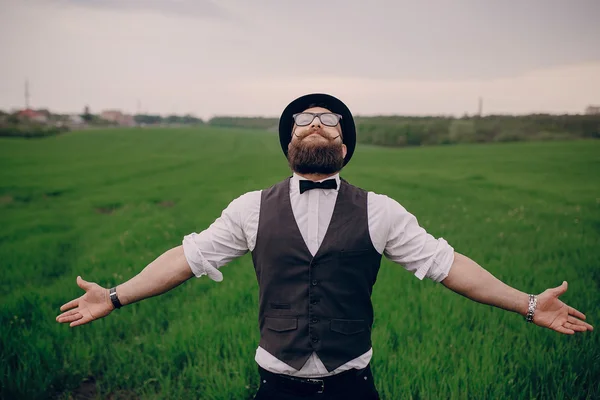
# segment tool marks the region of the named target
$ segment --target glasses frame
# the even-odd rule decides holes
[[[311,124],[314,120],[315,118],[319,118],[319,120],[323,125],[331,127],[334,127],[338,125],[342,119],[342,115],[336,113],[330,112],[315,113],[309,112],[301,112],[292,115],[294,122],[298,126],[307,126]],[[334,115],[338,117],[338,119],[335,125],[331,125],[327,124],[322,121],[321,116],[326,114],[330,114]],[[309,123],[302,125],[298,124],[296,121],[296,117],[302,114],[308,114],[313,116]]]

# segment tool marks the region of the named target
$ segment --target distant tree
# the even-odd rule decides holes
[[[242,128],[261,129],[269,130],[273,128],[273,127],[277,127],[278,119],[274,118],[254,117],[243,117],[221,116],[215,116],[208,121],[208,124],[215,126],[226,127]]]
[[[157,118],[161,118],[160,122],[171,124],[185,124],[189,125],[194,124],[203,124],[203,120],[194,116],[190,114],[184,116],[170,115],[164,118],[157,116],[136,115],[136,122],[149,124],[156,123]]]
[[[8,115],[6,121],[11,124],[17,124],[21,121],[17,112],[16,112]]]
[[[182,122],[185,124],[201,124],[203,123],[202,119],[196,117],[190,114],[186,114],[186,115],[182,117]]]
[[[150,125],[155,124],[159,124],[163,122],[163,118],[159,115],[136,114],[134,117],[135,122],[138,124],[145,124]]]
[[[459,119],[452,121],[449,127],[449,137],[452,142],[471,142],[475,141],[476,132],[475,128],[475,124],[471,120]]]
[[[176,115],[168,115],[170,116],[166,117],[164,121],[169,124],[178,124],[183,123],[182,120],[182,118]]]
[[[84,108],[84,110],[83,114],[80,115],[83,120],[87,123],[91,122],[93,120],[93,116],[90,112],[90,109],[88,105],[87,104]]]

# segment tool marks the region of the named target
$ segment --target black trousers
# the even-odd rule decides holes
[[[342,372],[343,376],[326,377],[322,379],[322,383],[299,378],[291,379],[287,377],[271,373],[259,367],[259,372],[261,376],[261,381],[259,389],[253,400],[359,400],[380,400],[379,395],[376,389],[370,367],[360,370],[353,370]]]

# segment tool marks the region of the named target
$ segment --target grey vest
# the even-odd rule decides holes
[[[277,358],[299,371],[312,353],[316,352],[329,372],[368,351],[371,346],[371,330],[373,322],[373,310],[370,297],[380,265],[381,256],[373,246],[368,229],[367,192],[353,186],[342,180],[330,224],[318,252],[313,257],[306,245],[295,220],[291,206],[288,179],[262,191],[258,231],[255,246],[252,255],[259,287],[259,324],[261,336],[260,346]]]

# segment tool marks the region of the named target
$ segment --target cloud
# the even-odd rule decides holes
[[[311,92],[328,92],[343,99],[355,113],[368,115],[381,114],[425,115],[442,114],[459,116],[465,113],[473,114],[477,109],[479,96],[483,98],[483,114],[502,113],[532,113],[541,112],[564,113],[582,113],[586,105],[598,103],[600,90],[600,61],[534,70],[510,77],[494,79],[449,80],[375,79],[360,77],[349,78],[331,75],[327,76],[299,77],[295,79],[279,79],[275,78],[236,82],[235,86],[238,111],[246,115],[261,114],[261,110],[276,110],[297,96]],[[256,93],[268,94],[259,101],[255,99]]]
[[[488,10],[487,6],[472,7],[467,0],[460,0],[474,16],[459,13],[463,8],[451,5],[431,13],[426,5],[406,6],[402,13],[352,0],[339,7],[337,2],[320,4],[317,12],[305,14],[307,5],[293,2],[223,0],[217,4],[208,1],[108,0],[0,0],[0,46],[4,63],[0,63],[0,109],[23,104],[23,81],[29,78],[32,104],[66,111],[81,110],[86,103],[96,110],[113,107],[135,112],[138,98],[147,111],[164,113],[192,111],[201,115],[222,114],[276,115],[289,100],[308,91],[329,91],[348,101],[352,109],[361,114],[382,113],[425,114],[474,112],[479,95],[484,98],[484,112],[580,112],[588,104],[597,103],[600,90],[600,48],[594,40],[600,33],[600,25],[594,23],[591,10],[576,9],[571,13],[556,7],[542,15],[519,9]],[[520,23],[509,23],[518,13]]]

